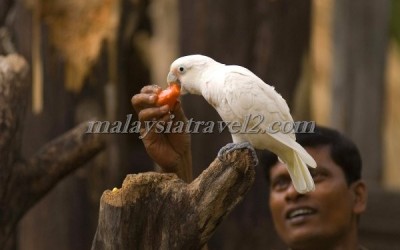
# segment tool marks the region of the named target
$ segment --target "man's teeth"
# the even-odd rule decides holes
[[[288,216],[288,218],[292,218],[298,216],[312,214],[313,212],[313,210],[309,209],[299,209],[292,211]]]

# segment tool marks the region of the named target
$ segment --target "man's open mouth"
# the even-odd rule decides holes
[[[305,207],[301,207],[303,208],[299,208],[293,209],[288,212],[287,211],[286,218],[288,219],[292,219],[297,217],[311,215],[316,213],[316,210],[311,208]]]

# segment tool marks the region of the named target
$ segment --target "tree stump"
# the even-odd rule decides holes
[[[254,168],[257,163],[257,157],[253,149],[249,144],[239,147],[228,144],[225,149],[229,146],[231,150],[221,151],[219,155],[199,177],[189,184],[180,179],[174,174],[166,174],[150,172],[133,175],[128,175],[124,181],[121,189],[108,190],[104,192],[101,198],[98,227],[93,241],[92,250],[111,249],[201,249],[207,242],[218,225],[227,215],[243,198],[253,183],[255,174]]]

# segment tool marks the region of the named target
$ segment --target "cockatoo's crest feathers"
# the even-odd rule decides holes
[[[203,67],[211,63],[216,63],[216,61],[209,57],[201,55],[189,55],[191,56],[187,56],[181,57],[175,60],[171,65],[170,69],[173,70],[184,68],[187,70],[193,67]]]

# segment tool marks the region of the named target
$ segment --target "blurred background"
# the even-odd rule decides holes
[[[204,54],[226,64],[235,64],[247,67],[278,91],[287,101],[296,120],[314,120],[319,124],[336,128],[354,140],[361,150],[364,166],[363,174],[370,190],[368,210],[361,220],[361,242],[370,249],[400,249],[400,167],[396,159],[400,151],[400,0],[246,0],[185,0],[0,0],[1,52],[13,50],[21,54],[30,62],[32,89],[24,127],[23,152],[25,156],[31,155],[42,145],[81,122],[94,117],[100,120],[125,121],[128,113],[137,119],[129,101],[144,85],[153,84],[165,86],[170,63],[179,56],[197,53]],[[25,215],[19,225],[15,241],[18,250],[89,249],[97,224],[100,197],[103,191],[120,185],[127,174],[149,171],[154,167],[137,134],[117,134],[108,137],[107,148],[84,167],[67,177]],[[209,243],[209,249],[285,249],[274,232],[268,208],[268,189],[261,166],[257,166],[256,182],[243,201],[219,227]],[[192,134],[194,175],[198,175],[215,157],[219,149],[231,140],[229,134]],[[189,96],[183,98],[185,114],[195,120],[220,120],[217,114],[201,97]]]

